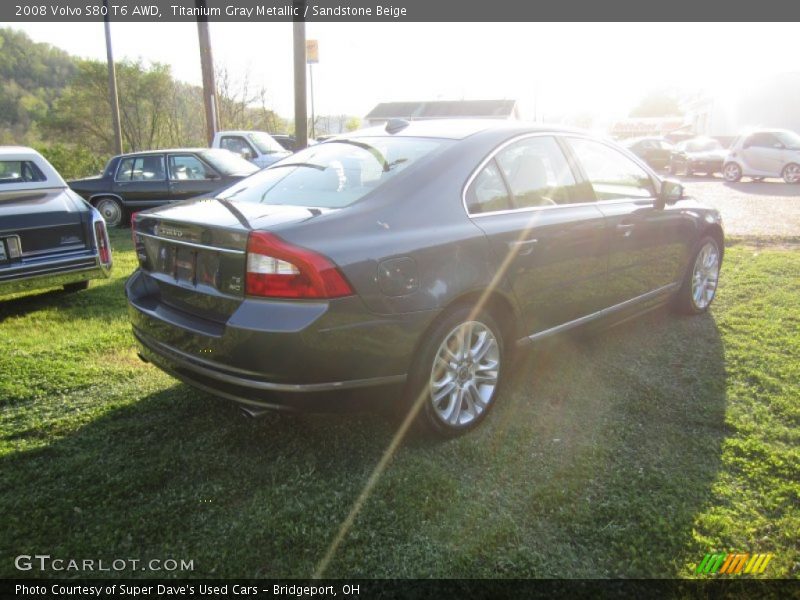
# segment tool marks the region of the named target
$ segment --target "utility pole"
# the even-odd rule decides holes
[[[213,59],[209,35],[206,0],[195,0],[195,5],[198,9],[197,25],[203,84],[203,96],[204,102],[208,145],[211,145],[219,127],[217,105]]]
[[[306,77],[306,40],[305,23],[302,17],[296,17],[293,23],[293,51],[295,110],[295,149],[307,148],[308,140]],[[300,16],[305,14],[305,4],[304,0],[294,1],[294,7]]]
[[[106,13],[104,17],[105,41],[106,41],[109,96],[112,118],[112,125],[114,130],[115,144],[115,154],[123,154],[119,104],[117,87],[115,66],[111,41],[108,0],[103,0],[103,5],[106,9]]]

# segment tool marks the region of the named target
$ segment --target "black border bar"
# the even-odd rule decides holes
[[[207,0],[208,14],[203,15],[211,22],[288,22],[294,20],[317,22],[541,22],[615,22],[653,21],[672,22],[747,22],[800,21],[800,3],[787,0],[761,0],[755,2],[707,0],[472,0]],[[0,4],[0,22],[98,22],[103,20],[103,0],[3,0]],[[195,22],[197,17],[195,0],[108,0],[111,21],[124,22]]]

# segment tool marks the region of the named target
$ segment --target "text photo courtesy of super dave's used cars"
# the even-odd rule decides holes
[[[695,95],[656,94],[667,115],[587,123],[584,116],[524,119],[513,100],[381,102],[363,118],[312,117],[307,141],[274,112],[220,86],[218,130],[205,132],[198,85],[191,115],[143,95],[128,105],[121,84],[124,143],[116,150],[110,133],[101,156],[85,141],[66,143],[85,102],[108,84],[108,71],[84,60],[50,117],[28,130],[2,127],[0,153],[0,342],[0,511],[6,515],[9,534],[0,538],[0,573],[7,577],[104,577],[609,578],[790,578],[797,574],[796,517],[797,482],[796,401],[800,139],[791,120],[737,122],[725,136],[694,118]],[[9,62],[61,54],[0,29]],[[170,132],[152,143],[134,142],[133,106]],[[159,73],[159,68],[121,62],[121,82]],[[81,95],[80,78],[91,80],[91,94]]]

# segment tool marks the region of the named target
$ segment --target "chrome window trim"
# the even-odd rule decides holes
[[[473,219],[477,218],[557,209],[592,205],[596,206],[603,205],[633,203],[653,204],[657,196],[646,198],[622,198],[618,199],[571,203],[553,205],[524,207],[481,213],[470,213],[467,205],[466,194],[470,186],[487,164],[508,146],[525,139],[537,137],[569,138],[573,137],[597,142],[619,152],[619,149],[602,139],[579,133],[554,132],[531,132],[518,135],[502,143],[489,153],[468,178],[462,189],[462,205],[468,218]],[[650,177],[657,195],[661,184],[660,179],[644,164],[629,152],[621,152],[622,155],[631,160],[638,166],[644,169],[645,173]],[[568,158],[562,149],[562,153],[567,160]]]
[[[657,298],[678,288],[680,284],[679,282],[674,282],[660,287],[635,297],[575,319],[526,336],[516,341],[518,346],[523,346],[529,343],[560,333],[567,331],[575,327],[589,323],[598,319],[607,317],[619,311],[633,306],[639,303]]]
[[[237,255],[243,255],[247,253],[242,250],[217,247],[175,239],[173,238],[158,236],[141,232],[135,231],[134,235],[177,244],[200,249],[213,251]]]

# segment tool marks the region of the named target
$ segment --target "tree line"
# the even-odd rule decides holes
[[[0,144],[31,145],[43,153],[67,179],[99,172],[114,149],[114,138],[108,92],[108,75],[106,62],[76,58],[48,44],[34,42],[23,32],[2,28],[0,35]],[[202,88],[175,80],[168,65],[127,60],[116,63],[123,147],[125,152],[170,147],[206,146]],[[290,134],[293,126],[269,108],[267,89],[251,83],[248,77],[237,81],[224,68],[217,71],[219,125],[224,129],[251,129]]]

